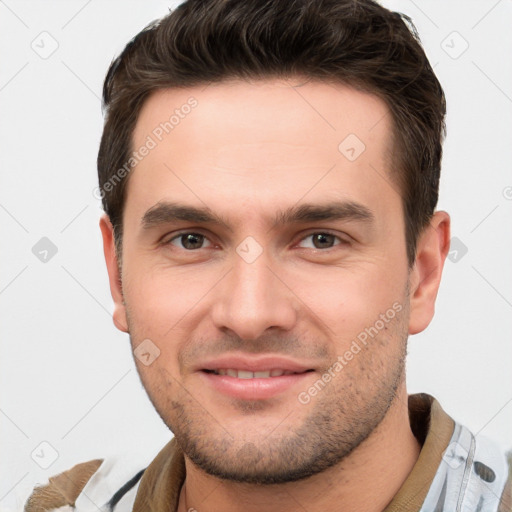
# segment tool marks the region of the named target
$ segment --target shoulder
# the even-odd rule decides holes
[[[131,504],[135,497],[139,483],[147,465],[139,457],[133,457],[121,456],[102,459],[96,459],[78,464],[69,469],[50,478],[47,484],[35,488],[25,504],[24,512],[52,512],[56,510],[63,512],[70,510],[85,511],[91,510],[98,511],[107,506],[108,510],[131,510]]]
[[[103,462],[103,459],[95,459],[90,461],[78,464],[63,472],[49,478],[49,483],[43,486],[36,487],[28,499],[25,505],[25,512],[41,512],[56,509],[67,506],[74,506],[77,499],[90,479],[96,472]]]
[[[458,509],[460,504],[460,510],[479,511],[512,512],[512,462],[511,453],[506,453],[495,441],[480,434],[475,435],[462,425],[456,424],[450,444],[443,455],[443,466],[444,477],[437,482],[443,483],[444,493],[443,500],[446,506],[446,510]]]

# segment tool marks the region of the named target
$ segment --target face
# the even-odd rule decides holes
[[[275,483],[301,479],[336,464],[368,437],[390,409],[403,378],[407,335],[411,329],[410,286],[401,198],[391,176],[391,124],[386,105],[376,97],[339,85],[311,82],[300,85],[283,79],[249,83],[235,82],[154,93],[143,107],[134,133],[133,148],[150,147],[133,171],[127,188],[122,249],[122,287],[116,288],[114,264],[110,268],[118,327],[129,332],[139,374],[152,403],[191,461],[210,474],[241,482]]]

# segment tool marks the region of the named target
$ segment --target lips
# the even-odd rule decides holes
[[[247,356],[240,354],[231,354],[201,363],[195,368],[196,370],[211,371],[219,372],[219,370],[224,370],[233,369],[238,372],[243,371],[254,372],[265,372],[275,370],[281,370],[287,373],[302,373],[313,368],[312,366],[284,357],[275,355]]]
[[[211,373],[218,375],[227,375],[231,377],[243,379],[281,377],[283,375],[290,375],[305,372],[292,372],[292,371],[275,368],[270,370],[252,371],[238,369],[228,368],[222,368],[215,370],[205,370],[206,372]],[[305,371],[311,371],[310,369]]]
[[[270,356],[248,357],[231,355],[203,363],[196,369],[206,383],[216,391],[235,398],[251,400],[261,400],[270,398],[296,387],[315,370],[299,362],[279,356]]]

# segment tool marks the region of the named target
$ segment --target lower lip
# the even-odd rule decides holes
[[[207,382],[220,392],[235,398],[250,400],[261,400],[273,397],[303,382],[306,377],[311,375],[314,372],[308,372],[297,374],[282,375],[277,377],[244,379],[201,371],[199,372]]]

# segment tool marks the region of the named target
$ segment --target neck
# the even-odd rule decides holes
[[[407,391],[403,385],[386,416],[373,433],[348,456],[336,465],[323,472],[300,481],[276,485],[258,485],[234,483],[212,477],[194,465],[185,456],[186,479],[181,490],[178,512],[196,511],[201,512],[233,512],[241,510],[252,512],[264,510],[268,512],[283,512],[292,509],[313,512],[329,510],[344,510],[372,512],[382,512],[403,484],[417,460],[421,448],[410,427],[407,403]]]

